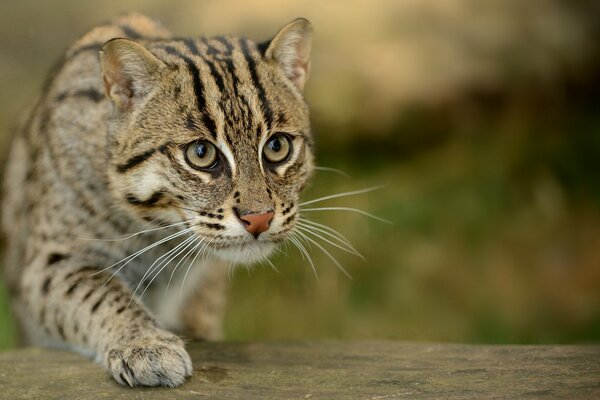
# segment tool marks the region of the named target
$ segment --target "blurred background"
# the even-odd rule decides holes
[[[313,68],[306,92],[312,111],[319,166],[341,169],[349,176],[319,170],[304,199],[384,184],[388,186],[376,192],[321,202],[320,206],[356,207],[392,221],[392,226],[346,211],[314,211],[305,215],[340,231],[365,255],[366,261],[324,244],[352,276],[350,280],[314,245],[311,253],[318,271],[318,280],[294,247],[272,260],[279,273],[264,265],[249,270],[239,269],[233,277],[226,321],[227,340],[392,338],[406,340],[501,343],[575,343],[600,342],[600,3],[594,1],[522,0],[273,1],[128,0],[93,2],[72,1],[3,1],[0,5],[0,154],[5,160],[12,124],[17,113],[38,94],[45,75],[69,44],[91,27],[124,12],[140,11],[160,20],[178,36],[233,34],[264,40],[297,15],[309,18],[315,27]],[[12,347],[15,337],[2,284],[0,288],[0,349]]]

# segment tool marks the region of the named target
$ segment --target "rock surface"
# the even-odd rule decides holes
[[[0,399],[304,399],[363,399],[367,400],[444,398],[449,399],[532,398],[555,399],[600,399],[600,346],[492,346],[390,342],[302,342],[280,343],[191,343],[188,347],[195,364],[194,376],[184,385],[176,389],[156,388],[124,388],[113,382],[100,367],[81,356],[67,352],[30,348],[0,353]]]

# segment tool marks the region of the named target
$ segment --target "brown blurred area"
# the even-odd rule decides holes
[[[6,156],[12,125],[18,112],[35,97],[48,70],[70,43],[91,27],[124,12],[141,12],[160,20],[178,36],[233,34],[264,40],[292,18],[306,16],[315,26],[312,74],[306,92],[312,112],[320,166],[343,169],[351,178],[324,171],[318,173],[305,199],[387,183],[386,188],[372,193],[328,201],[318,204],[359,208],[395,222],[391,226],[343,211],[315,212],[307,216],[338,229],[364,254],[367,262],[327,247],[353,277],[350,281],[316,246],[311,250],[320,275],[316,280],[307,262],[290,246],[287,254],[272,259],[279,273],[265,266],[237,272],[233,278],[226,327],[227,339],[367,338],[504,343],[599,342],[600,332],[600,5],[595,1],[519,0],[287,1],[114,1],[94,2],[66,1],[41,2],[30,0],[0,4],[0,87],[0,145],[2,160]],[[0,348],[13,344],[11,329],[0,330]],[[3,298],[0,319],[1,326],[9,326],[8,309]]]

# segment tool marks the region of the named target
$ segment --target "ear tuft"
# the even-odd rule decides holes
[[[270,42],[265,52],[265,57],[276,62],[285,74],[294,84],[302,92],[310,71],[310,54],[313,28],[310,22],[303,18],[299,18],[284,26],[274,37]]]
[[[106,42],[100,52],[100,59],[105,89],[107,95],[116,105],[120,110],[128,110],[138,101],[150,92],[156,81],[156,74],[165,64],[139,43],[129,39],[118,38]]]

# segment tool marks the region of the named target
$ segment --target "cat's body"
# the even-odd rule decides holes
[[[268,255],[276,243],[286,239],[294,225],[299,194],[312,170],[310,129],[302,89],[309,70],[310,24],[300,19],[283,28],[271,42],[259,45],[243,38],[171,39],[168,31],[143,16],[131,15],[92,30],[71,47],[45,87],[41,99],[16,134],[7,167],[2,224],[7,237],[5,272],[14,310],[28,343],[64,346],[95,356],[121,384],[177,386],[191,373],[191,362],[180,338],[162,328],[174,330],[194,337],[219,338],[229,260],[252,262]],[[139,254],[135,253],[155,243],[159,245]]]

